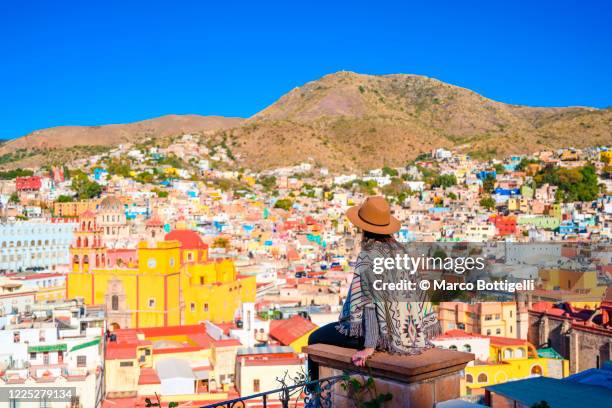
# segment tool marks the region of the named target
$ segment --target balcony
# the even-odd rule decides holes
[[[352,364],[350,360],[355,350],[322,344],[304,347],[312,360],[319,364],[319,381],[305,381],[294,384],[284,384],[278,389],[208,405],[203,408],[232,407],[301,407],[314,408],[324,407],[345,408],[359,406],[378,399],[385,408],[411,407],[416,408],[430,408],[441,402],[460,398],[460,381],[464,375],[463,371],[467,363],[474,360],[474,354],[444,349],[433,348],[415,356],[398,356],[378,352],[368,360],[368,367],[358,367]]]

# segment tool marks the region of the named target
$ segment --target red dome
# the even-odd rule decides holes
[[[174,230],[165,235],[165,241],[175,240],[180,241],[182,249],[207,249],[208,245],[203,242],[199,234],[192,230]]]

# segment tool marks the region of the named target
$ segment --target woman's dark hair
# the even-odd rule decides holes
[[[391,243],[395,243],[397,242],[395,238],[392,234],[378,234],[363,230],[362,231],[363,236],[361,244],[362,249],[366,249],[372,244],[376,242]]]
[[[363,230],[363,236],[365,239],[374,240],[380,241],[395,240],[392,234],[379,234]]]

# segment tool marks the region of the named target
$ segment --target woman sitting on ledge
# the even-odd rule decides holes
[[[382,197],[367,197],[362,205],[350,208],[346,214],[351,223],[362,230],[361,251],[357,259],[353,278],[338,322],[328,324],[317,329],[309,336],[308,345],[321,343],[356,349],[352,359],[353,363],[358,366],[364,366],[367,359],[377,350],[394,354],[413,355],[433,346],[430,340],[440,334],[440,325],[427,299],[426,293],[418,290],[400,295],[379,291],[373,294],[372,283],[374,278],[392,282],[401,279],[417,282],[418,274],[409,274],[406,270],[388,269],[378,276],[373,273],[374,259],[402,256],[406,253],[406,249],[394,239],[392,234],[396,233],[401,227],[400,222],[391,215],[388,202]],[[311,381],[318,379],[318,365],[309,359],[308,370]]]

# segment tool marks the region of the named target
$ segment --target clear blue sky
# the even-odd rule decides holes
[[[510,103],[547,106],[583,105],[599,107],[612,106],[612,1],[411,1],[258,1],[246,2],[224,1],[41,1],[13,0],[0,2],[0,138],[13,138],[39,128],[71,124],[91,125],[129,122],[171,113],[193,113],[248,117],[267,106],[292,88],[340,69],[372,74],[403,73],[422,74],[475,90],[490,98]]]

